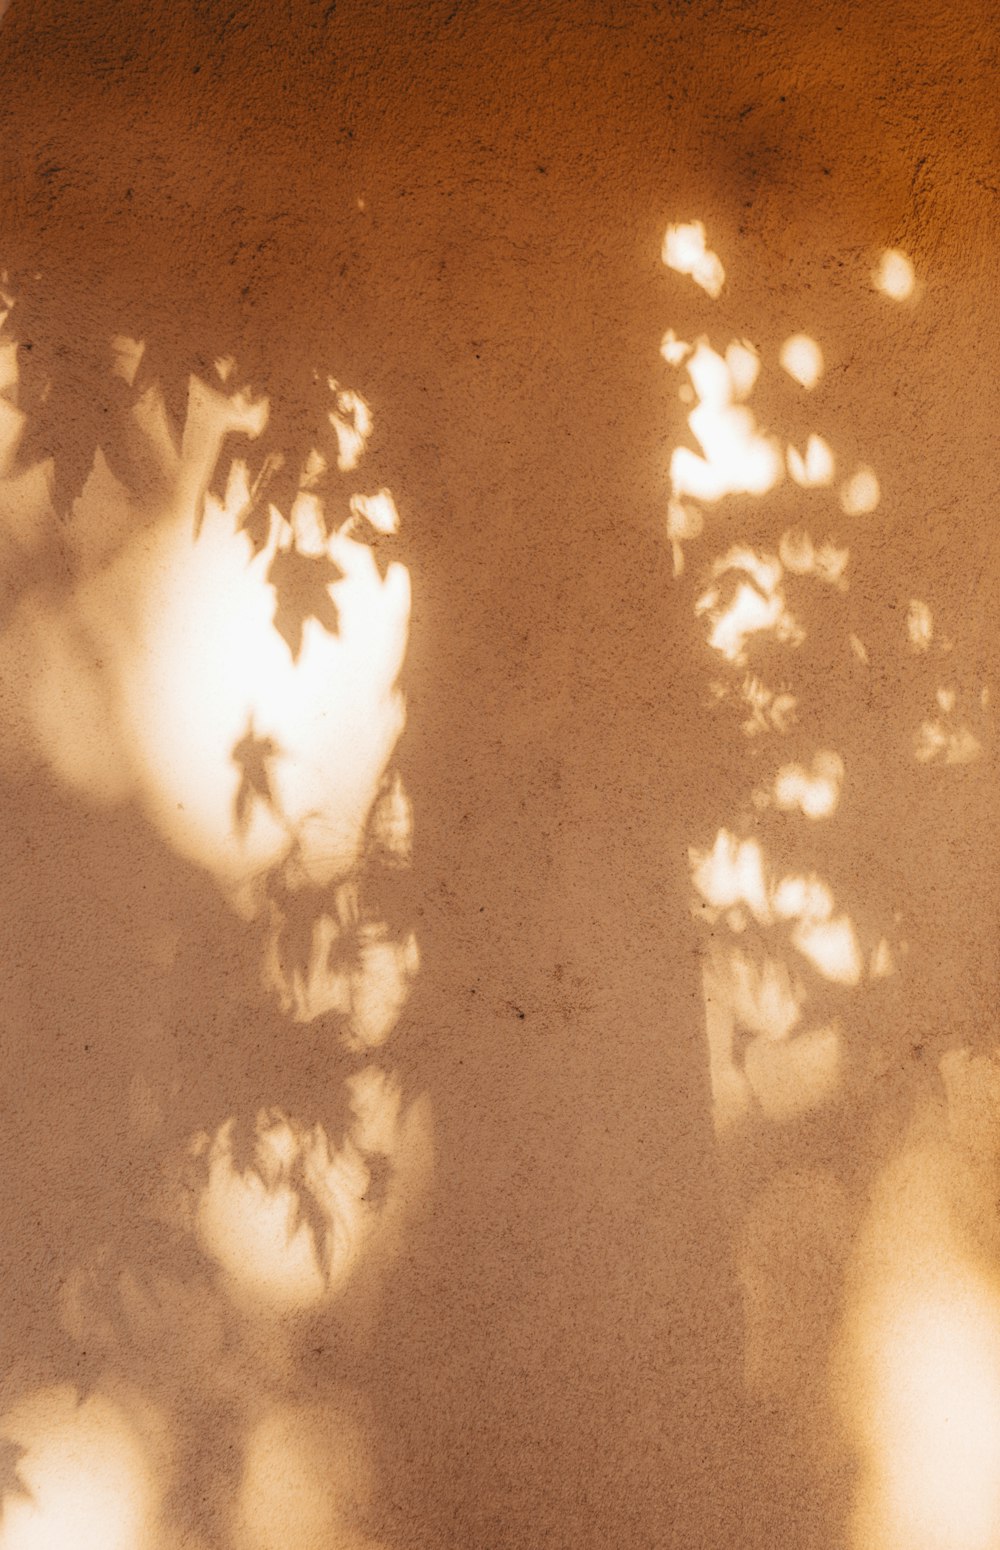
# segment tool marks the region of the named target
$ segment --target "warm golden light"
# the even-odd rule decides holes
[[[886,249],[881,255],[872,277],[874,286],[890,299],[902,301],[911,297],[915,288],[915,274],[912,263],[905,253],[898,249]]]
[[[713,300],[720,295],[725,279],[725,271],[719,257],[707,247],[705,227],[699,220],[690,223],[669,226],[664,239],[662,257],[664,264],[680,274],[690,276]]]
[[[844,774],[843,760],[834,752],[822,749],[814,755],[810,770],[800,765],[786,765],[779,770],[774,783],[774,804],[783,811],[799,810],[807,817],[816,819],[830,816],[838,805]]]
[[[0,1420],[0,1435],[25,1450],[16,1467],[23,1489],[4,1496],[0,1521],[0,1550],[141,1550],[156,1543],[159,1495],[149,1443],[143,1436],[140,1416],[148,1420],[149,1404],[138,1404],[134,1418],[126,1406],[101,1393],[84,1395],[69,1385],[39,1390]]]
[[[814,339],[804,334],[797,334],[785,340],[781,347],[779,359],[783,368],[798,384],[807,389],[813,388],[819,380],[823,371],[823,358],[821,349]]]
[[[790,444],[787,450],[788,470],[794,482],[803,487],[808,488],[828,485],[832,482],[835,464],[832,450],[823,438],[814,433],[808,437],[804,456]]]
[[[374,1465],[362,1430],[345,1409],[336,1406],[304,1403],[272,1405],[253,1427],[248,1442],[235,1513],[236,1550],[348,1550],[380,1550],[380,1546],[363,1532],[364,1519],[375,1486]]]
[[[871,468],[860,468],[841,486],[840,499],[842,509],[848,516],[857,516],[869,514],[877,508],[880,500],[879,480]]]

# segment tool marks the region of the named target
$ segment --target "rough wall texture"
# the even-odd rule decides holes
[[[198,1441],[200,1475],[163,1463],[173,1496],[199,1499],[166,1547],[361,1545],[363,1530],[247,1504],[239,1473],[267,1392],[286,1405],[280,1471],[355,1480],[327,1432],[368,1433],[368,1528],[389,1546],[836,1545],[849,1541],[857,1435],[827,1452],[826,1366],[842,1294],[812,1327],[807,1247],[795,1248],[794,1169],[836,1197],[820,1282],[845,1261],[858,1223],[844,1179],[871,1140],[873,1056],[847,1057],[848,1103],[816,1126],[752,1141],[725,1181],[713,1126],[699,950],[689,910],[688,848],[730,825],[746,749],[710,717],[708,653],[685,590],[731,542],[763,545],[773,510],[748,497],[718,507],[716,537],[675,579],[665,531],[671,449],[691,439],[660,338],[749,339],[763,362],[756,415],[801,445],[818,423],[831,428],[839,461],[877,469],[882,501],[863,524],[839,511],[832,537],[851,546],[855,628],[887,641],[914,598],[929,597],[957,645],[948,686],[976,696],[995,674],[997,72],[986,3],[888,5],[511,3],[109,3],[13,0],[0,26],[0,267],[39,298],[23,348],[57,358],[68,391],[53,453],[57,470],[94,447],[93,342],[126,334],[159,351],[164,378],[233,356],[254,393],[277,400],[302,356],[315,356],[372,404],[376,463],[401,512],[413,595],[402,762],[417,821],[412,906],[423,966],[397,1034],[399,1071],[433,1108],[435,1179],[385,1285],[285,1336],[246,1322],[238,1404],[164,1376],[175,1357],[148,1353],[127,1374]],[[45,1219],[8,1275],[42,1382],[73,1383],[75,1369],[49,1353],[32,1282],[53,1241],[106,1236],[119,1201],[151,1187],[111,1141],[146,971],[142,933],[182,919],[201,940],[186,960],[180,1084],[207,1083],[199,1051],[221,1027],[234,1072],[247,1062],[222,1008],[242,1004],[259,971],[204,871],[175,858],[133,809],[74,807],[54,775],[11,759],[9,917],[30,922],[5,1007],[12,1052],[39,1018],[55,1043],[6,1085],[33,1125],[55,1113],[53,1147],[24,1143],[6,1211]],[[873,650],[875,687],[830,673],[821,743],[865,724],[830,865],[858,915],[912,900],[914,846],[928,846],[928,893],[910,929],[933,960],[905,1007],[856,1014],[891,1025],[878,1072],[910,1114],[912,1049],[988,1046],[996,939],[990,754],[909,820],[895,772],[927,690]],[[89,543],[63,537],[44,562],[75,577],[102,568],[102,531],[152,530],[177,497],[152,482],[118,501]],[[737,1246],[758,1340],[783,1299],[806,1333],[783,1346],[767,1407],[744,1393],[746,1343],[737,1272]],[[701,219],[728,275],[716,302],[660,261],[666,224]],[[776,384],[781,342],[800,331],[822,342],[826,374],[807,407]],[[872,288],[871,269],[886,248],[910,256],[920,295],[902,308]],[[12,742],[30,719],[31,662],[4,670]],[[793,1170],[745,1216],[771,1145]],[[85,1029],[107,1033],[101,1078],[87,1073]],[[123,1402],[109,1357],[88,1403]],[[849,631],[816,609],[814,635]],[[11,562],[12,607],[29,583]]]

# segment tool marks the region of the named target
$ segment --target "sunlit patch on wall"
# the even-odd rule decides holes
[[[863,1386],[868,1409],[864,1430],[870,1461],[857,1503],[854,1541],[858,1550],[877,1544],[885,1550],[993,1550],[1000,1539],[1000,1301],[994,1288],[960,1265],[945,1262],[928,1285],[897,1286],[894,1298],[882,1297],[871,1311],[867,1341],[870,1369]]]
[[[196,1195],[193,1226],[204,1251],[220,1266],[233,1301],[251,1308],[289,1314],[314,1308],[341,1293],[363,1260],[369,1265],[374,1252],[390,1259],[397,1246],[395,1234],[405,1210],[426,1188],[432,1161],[431,1123],[427,1103],[421,1098],[404,1106],[398,1079],[377,1066],[365,1066],[345,1080],[352,1122],[337,1144],[320,1124],[307,1129],[277,1110],[257,1116],[252,1157],[245,1167],[236,1160],[234,1120],[230,1120],[211,1137],[200,1136],[191,1145],[192,1160],[207,1164],[207,1174]],[[387,1169],[388,1181],[383,1190],[374,1183]]]
[[[873,470],[867,467],[861,467],[841,486],[840,495],[841,509],[849,516],[859,516],[869,514],[877,508],[881,495],[879,482]]]
[[[869,977],[873,980],[887,978],[895,972],[895,962],[888,941],[883,936],[872,950],[869,968]]]
[[[708,644],[730,662],[740,665],[746,662],[746,649],[751,636],[772,630],[777,639],[785,644],[799,645],[804,637],[802,630],[787,609],[782,584],[783,567],[775,557],[758,555],[752,550],[736,547],[715,561],[711,572],[716,581],[696,600],[695,613],[706,616],[709,623]]]
[[[825,921],[800,920],[793,929],[791,939],[793,944],[827,980],[850,986],[858,985],[863,973],[863,962],[853,923],[845,914],[834,919]]]
[[[907,300],[913,295],[915,287],[915,274],[912,263],[906,254],[900,249],[886,249],[881,254],[872,276],[873,283],[876,289],[891,299],[899,301]]]
[[[268,1409],[249,1435],[235,1514],[235,1550],[313,1550],[380,1550],[374,1541],[364,1533],[364,1520],[374,1492],[375,1474],[371,1450],[357,1421],[343,1407],[327,1404],[277,1404]]]
[[[763,1039],[754,1040],[747,1048],[744,1064],[747,1081],[765,1118],[775,1122],[788,1121],[825,1104],[837,1095],[841,1078],[841,1035],[836,1025],[806,1030],[778,1046]]]
[[[337,1013],[344,1020],[343,1039],[347,1047],[358,1052],[379,1047],[388,1039],[408,998],[419,967],[419,949],[412,931],[400,940],[379,923],[358,924],[355,908],[346,915],[342,907],[343,896],[357,891],[350,880],[338,888],[329,908],[316,911],[309,920],[307,950],[297,959],[283,952],[285,920],[278,904],[274,904],[264,971],[264,982],[277,991],[283,1010],[299,1022],[308,1022],[327,1013]]]
[[[0,1435],[18,1448],[17,1477],[23,1487],[5,1496],[0,1519],[1,1550],[140,1550],[158,1543],[159,1484],[147,1443],[123,1407],[100,1392],[84,1396],[70,1385],[38,1391],[2,1417]]]
[[[354,1268],[370,1228],[371,1209],[364,1201],[371,1177],[360,1149],[349,1137],[337,1148],[320,1125],[306,1133],[279,1114],[259,1117],[253,1166],[241,1170],[234,1162],[232,1120],[222,1127],[211,1143],[208,1159],[208,1181],[197,1207],[196,1230],[201,1245],[226,1273],[237,1294],[254,1304],[291,1311],[315,1306],[342,1288]]]
[[[781,347],[779,358],[781,366],[792,379],[806,389],[812,389],[822,376],[824,366],[821,348],[815,340],[804,334],[796,334],[785,340]]]
[[[933,617],[929,606],[921,600],[911,599],[909,603],[906,623],[908,639],[912,649],[918,652],[928,650],[934,635]]]
[[[360,394],[351,390],[340,389],[336,381],[331,378],[329,384],[331,391],[336,394],[335,408],[330,411],[329,418],[336,434],[338,445],[338,467],[341,472],[353,471],[357,466],[364,452],[372,427],[372,419],[369,407]]]
[[[826,486],[832,482],[835,464],[833,453],[827,442],[817,434],[813,433],[808,437],[804,456],[790,444],[787,449],[787,464],[790,475],[796,484],[805,488]]]
[[[819,750],[814,756],[809,769],[797,764],[782,766],[775,778],[773,790],[774,805],[784,811],[800,810],[806,817],[815,819],[829,817],[837,808],[844,775],[843,761],[838,754],[829,750]]]
[[[144,650],[123,660],[119,670],[125,724],[131,729],[134,759],[152,816],[178,849],[232,883],[273,863],[311,816],[312,846],[329,876],[346,869],[354,859],[371,797],[403,725],[403,705],[395,686],[405,649],[409,601],[408,577],[404,567],[393,563],[382,580],[365,545],[335,534],[324,548],[343,578],[332,587],[318,576],[317,608],[334,596],[339,628],[335,635],[308,614],[301,622],[301,648],[295,658],[271,624],[276,604],[269,573],[275,550],[270,546],[248,566],[243,538],[233,531],[230,514],[209,502],[199,539],[192,545],[188,524],[179,522],[148,539],[127,577],[143,618]],[[241,777],[229,758],[250,722],[283,753],[272,765],[273,803],[257,802],[243,827],[235,822],[234,805]],[[114,577],[112,602],[121,596],[125,573]],[[119,628],[112,613],[105,627],[110,634]],[[304,498],[297,520],[307,524]]]
[[[939,719],[926,719],[920,723],[914,742],[914,755],[918,763],[928,764],[936,761],[951,766],[971,764],[980,758],[983,746],[967,726],[950,728]]]
[[[841,590],[846,590],[847,585],[845,575],[850,555],[849,548],[839,547],[830,540],[816,547],[810,534],[806,530],[799,528],[786,531],[779,540],[779,557],[786,570],[792,574],[804,576],[811,575]]]
[[[784,456],[778,443],[758,430],[753,412],[739,403],[746,381],[753,381],[746,365],[751,352],[741,346],[730,362],[702,339],[685,364],[697,401],[689,416],[689,425],[703,452],[700,457],[688,448],[676,447],[671,457],[670,474],[673,493],[680,498],[687,496],[711,503],[735,493],[764,494],[783,477]]]
[[[711,851],[705,852],[692,849],[690,855],[693,884],[707,904],[717,911],[733,911],[744,905],[761,924],[771,920],[768,892],[765,882],[763,854],[759,843],[754,839],[740,840],[726,829],[720,829]]]
[[[690,277],[714,300],[720,295],[725,279],[725,270],[718,256],[708,248],[704,224],[700,220],[689,223],[672,225],[667,228],[662,249],[662,259],[665,265],[676,272]]]
[[[783,959],[736,947],[713,946],[705,957],[704,985],[714,1125],[720,1137],[756,1115],[772,1122],[784,1122],[824,1105],[836,1095],[841,1082],[841,1034],[837,1024],[800,1029],[806,993]]]
[[[741,703],[747,708],[748,714],[742,725],[742,731],[748,737],[770,734],[786,735],[794,725],[797,707],[796,697],[787,690],[775,690],[766,685],[756,675],[746,674],[738,686],[736,692]],[[721,701],[729,698],[733,692],[731,685],[714,679],[708,686],[714,697]]]

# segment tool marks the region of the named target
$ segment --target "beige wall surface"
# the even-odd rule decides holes
[[[816,4],[585,0],[11,0],[0,8],[0,863],[3,881],[0,1550],[689,1550],[995,1550],[1000,1543],[1000,1103],[995,762],[1000,113],[996,23],[985,3]]]

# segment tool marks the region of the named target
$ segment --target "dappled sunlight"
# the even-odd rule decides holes
[[[356,859],[371,798],[403,726],[403,706],[396,684],[405,649],[409,600],[408,572],[394,560],[381,572],[366,537],[395,535],[399,518],[389,491],[354,494],[344,527],[327,538],[313,498],[300,496],[287,529],[273,516],[271,539],[253,556],[237,524],[250,496],[245,467],[234,462],[224,504],[208,496],[193,540],[191,507],[224,431],[259,435],[267,412],[244,397],[232,402],[206,390],[193,394],[186,454],[177,477],[179,511],[123,545],[107,567],[85,576],[55,604],[43,592],[25,594],[0,646],[0,670],[8,684],[27,684],[29,699],[22,709],[40,753],[68,784],[96,801],[117,801],[134,792],[169,843],[234,889],[280,859],[294,834],[316,881],[345,872]],[[245,769],[232,763],[232,750],[246,745],[248,728],[270,749],[267,790],[248,791]],[[342,395],[352,417],[337,427],[356,462],[371,424],[355,395]],[[135,341],[116,341],[119,353],[135,367]],[[8,716],[19,700],[8,694]]]
[[[966,608],[933,589],[927,566],[909,582],[892,571],[909,471],[875,469],[852,425],[822,423],[843,361],[835,342],[808,333],[724,342],[667,330],[660,351],[688,420],[668,455],[666,535],[703,657],[703,704],[716,729],[704,774],[720,769],[715,799],[704,797],[689,852],[693,915],[699,927],[713,1120],[738,1237],[747,1334],[745,1375],[806,1494],[821,1483],[843,1518],[820,1519],[814,1544],[847,1543],[851,1550],[996,1550],[1000,1538],[1000,1236],[996,1224],[999,1082],[994,1065],[965,1050],[935,1059],[959,1033],[993,1047],[996,1032],[981,1015],[992,959],[993,892],[963,883],[976,847],[989,847],[993,805],[970,771],[991,752],[989,671],[961,657]],[[912,265],[899,253],[884,254],[874,284],[897,303],[917,296]],[[975,995],[980,1026],[969,1028]]]
[[[39,1387],[7,1416],[0,1546],[5,1550],[166,1550],[223,1543],[235,1550],[375,1550],[363,1524],[375,1470],[359,1423],[320,1405],[275,1414],[269,1384],[327,1392],[329,1376],[293,1344],[310,1317],[369,1318],[432,1179],[431,1101],[407,1085],[390,1045],[421,965],[401,876],[413,860],[413,805],[395,760],[406,712],[399,682],[407,645],[411,590],[394,494],[362,468],[374,421],[362,395],[315,372],[295,405],[313,442],[296,445],[288,407],[260,394],[245,364],[221,354],[205,378],[200,364],[168,387],[145,340],[121,331],[101,347],[121,424],[95,420],[96,449],[64,478],[47,412],[51,355],[23,394],[16,346],[2,345],[0,447],[0,568],[12,599],[0,632],[0,742],[5,777],[65,793],[69,838],[99,809],[109,817],[85,860],[117,877],[104,835],[140,834],[137,935],[149,985],[149,1007],[118,1012],[122,1042],[109,1064],[107,1029],[89,1026],[82,1053],[103,1052],[79,1096],[70,1093],[71,1124],[88,1137],[86,1198],[102,1199],[104,1158],[130,1178],[120,1249],[104,1221],[70,1234],[52,1307],[59,1344],[85,1373],[140,1374],[129,1399]],[[229,1465],[180,1502],[177,1473],[209,1469],[184,1451],[224,1412]],[[67,995],[99,1024],[104,1006],[60,964],[56,1040]],[[135,974],[115,914],[103,972]],[[75,1155],[76,1131],[40,1159],[46,1175]]]
[[[827,442],[816,433],[811,433],[807,440],[804,454],[790,444],[787,450],[787,460],[788,470],[794,482],[805,488],[829,486],[833,479],[835,464],[833,453]]]
[[[779,443],[759,431],[754,414],[739,402],[751,389],[756,376],[752,353],[746,346],[721,356],[703,339],[685,349],[684,358],[695,402],[688,416],[690,428],[702,451],[700,456],[687,447],[675,447],[669,463],[673,501],[682,505],[686,497],[713,504],[734,493],[764,494],[782,478],[784,457]]]
[[[322,1125],[306,1128],[278,1111],[258,1115],[252,1157],[241,1167],[234,1149],[234,1120],[227,1121],[212,1137],[200,1136],[190,1145],[191,1159],[206,1166],[206,1182],[198,1189],[193,1208],[193,1225],[200,1244],[223,1272],[232,1297],[241,1306],[291,1314],[314,1308],[341,1293],[376,1234],[390,1224],[395,1231],[402,1199],[425,1182],[430,1140],[425,1106],[412,1103],[404,1113],[400,1084],[387,1070],[367,1065],[345,1080],[351,1120],[343,1140],[335,1144]]]
[[[700,220],[685,224],[679,224],[668,227],[663,244],[663,262],[679,274],[689,276],[713,299],[719,296],[725,281],[725,270],[718,256],[707,247],[705,227]]]
[[[747,645],[752,636],[771,631],[780,642],[795,645],[803,639],[802,629],[787,608],[782,581],[782,565],[777,559],[737,547],[716,560],[712,567],[714,582],[696,601],[695,613],[706,616],[711,626],[707,638],[710,646],[733,664],[742,665],[747,662]]]
[[[181,524],[164,545],[143,602],[149,643],[141,658],[123,667],[122,695],[134,733],[136,763],[151,812],[177,848],[233,882],[273,862],[308,819],[317,869],[332,876],[354,862],[371,795],[402,728],[402,704],[394,688],[404,649],[409,596],[405,570],[393,565],[383,583],[364,549],[349,538],[332,538],[328,551],[345,576],[333,589],[340,618],[339,634],[329,634],[313,618],[304,619],[302,649],[296,661],[271,625],[275,602],[266,571],[276,551],[268,547],[248,567],[243,542],[224,513],[209,507],[195,547]],[[229,756],[250,719],[281,751],[272,764],[273,805],[257,803],[243,836],[234,832],[233,808],[236,780]]]
[[[773,799],[775,806],[784,811],[800,811],[807,817],[815,819],[828,817],[836,810],[844,777],[844,765],[839,755],[829,750],[818,750],[814,755],[809,770],[798,764],[782,766],[774,778]]]
[[[40,1390],[0,1418],[0,1444],[12,1444],[17,1448],[16,1488],[4,1496],[0,1518],[1,1550],[153,1550],[159,1542],[160,1482],[158,1468],[162,1439],[149,1406],[133,1397],[132,1404],[123,1404],[101,1392],[85,1394],[68,1385]]]

